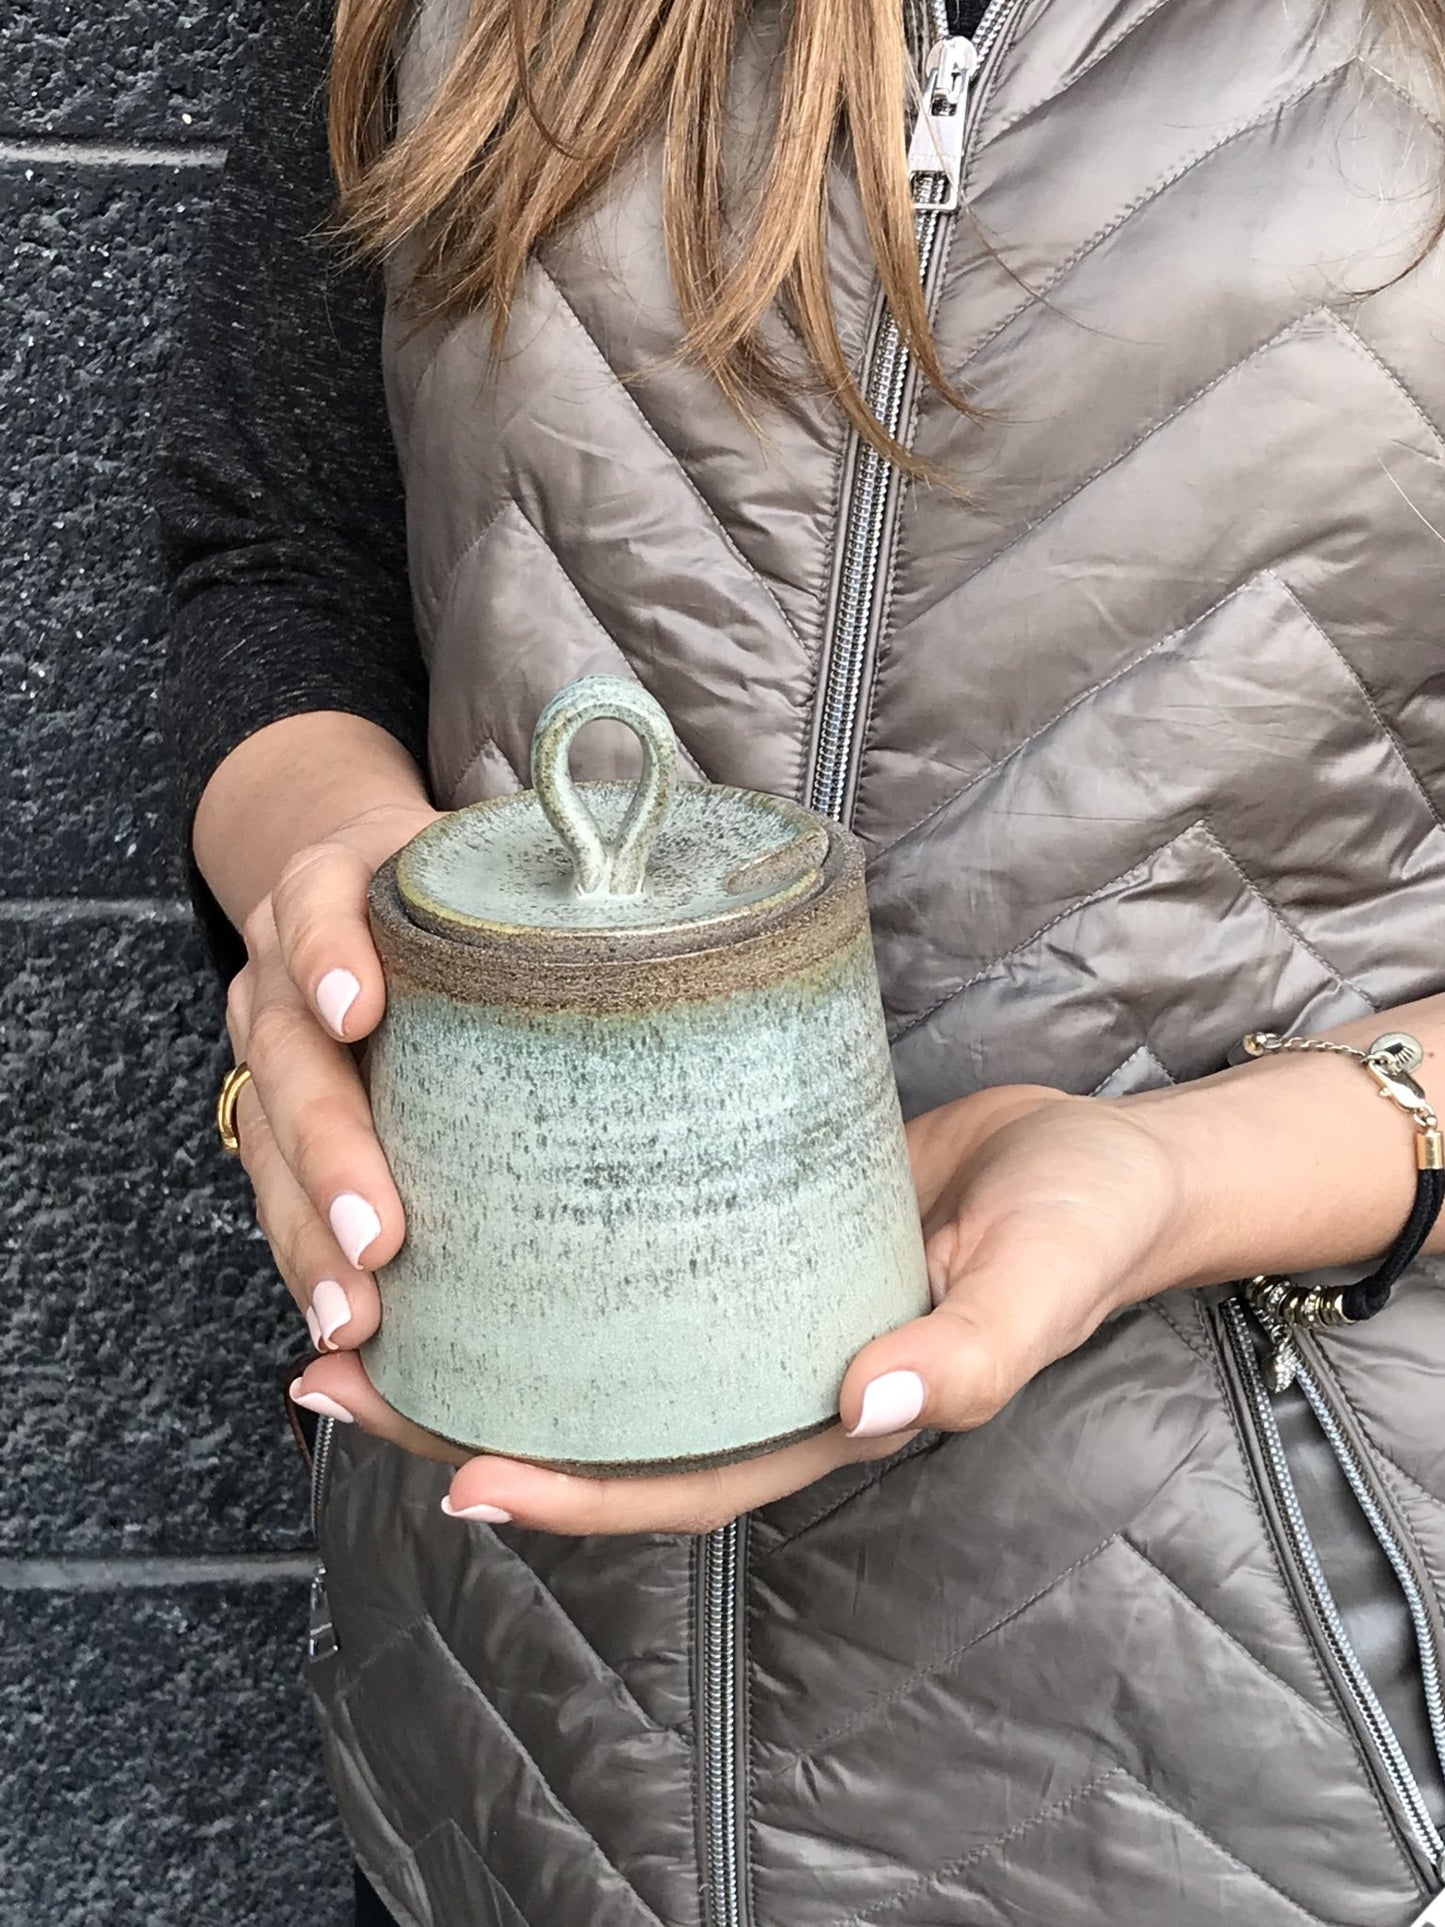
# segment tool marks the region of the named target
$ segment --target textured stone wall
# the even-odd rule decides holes
[[[342,1919],[346,1858],[332,1819],[305,1702],[302,1650],[308,1541],[302,1466],[283,1430],[282,1379],[305,1339],[253,1229],[240,1177],[214,1147],[209,1108],[223,1064],[219,999],[179,894],[155,723],[161,624],[146,509],[147,463],[187,252],[202,225],[223,156],[246,10],[219,0],[6,0],[0,15],[0,726],[0,1610],[0,1927],[267,1927]]]

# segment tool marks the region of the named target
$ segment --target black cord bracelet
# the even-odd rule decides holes
[[[1416,1128],[1417,1180],[1414,1200],[1404,1227],[1374,1271],[1349,1284],[1325,1288],[1299,1285],[1284,1277],[1257,1276],[1246,1285],[1247,1300],[1266,1325],[1274,1324],[1277,1357],[1290,1329],[1343,1327],[1373,1318],[1385,1307],[1399,1278],[1418,1255],[1445,1207],[1445,1135],[1430,1101],[1412,1073],[1423,1063],[1424,1051],[1418,1040],[1404,1032],[1391,1032],[1377,1039],[1367,1051],[1321,1039],[1283,1037],[1274,1033],[1250,1033],[1243,1041],[1243,1052],[1251,1058],[1288,1050],[1324,1051],[1348,1056],[1361,1063],[1377,1082],[1380,1094],[1407,1112]]]

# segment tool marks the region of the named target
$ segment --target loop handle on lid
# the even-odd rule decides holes
[[[671,799],[676,779],[677,743],[666,713],[639,683],[628,678],[600,675],[583,678],[561,690],[548,704],[537,721],[532,747],[532,783],[545,815],[572,857],[578,896],[636,896],[641,890],[651,849]],[[573,738],[587,723],[604,718],[619,721],[631,728],[643,745],[644,767],[615,840],[607,840],[571,775],[569,757]]]

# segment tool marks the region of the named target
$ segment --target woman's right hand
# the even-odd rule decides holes
[[[293,856],[243,923],[248,960],[229,988],[226,1018],[236,1061],[248,1063],[252,1076],[239,1095],[235,1119],[241,1159],[255,1189],[258,1221],[319,1352],[355,1348],[376,1330],[380,1314],[372,1270],[395,1255],[404,1235],[403,1210],[378,1138],[353,1047],[375,1030],[385,1007],[385,984],[367,920],[366,893],[376,867],[440,814],[428,806],[390,804],[359,813]]]

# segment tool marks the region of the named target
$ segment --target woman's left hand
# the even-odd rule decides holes
[[[840,1425],[785,1449],[733,1466],[655,1477],[588,1479],[490,1455],[467,1460],[452,1482],[447,1506],[455,1514],[560,1533],[701,1532],[800,1488],[845,1463],[887,1457],[923,1427],[962,1432],[985,1423],[1040,1369],[1082,1344],[1111,1311],[1195,1278],[1196,1260],[1179,1161],[1153,1126],[1153,1110],[1017,1085],[965,1098],[917,1118],[907,1132],[925,1231],[933,1311],[871,1342],[854,1358],[840,1389]],[[332,1396],[372,1431],[415,1442],[370,1386],[354,1354],[319,1359],[306,1371],[305,1388]]]

